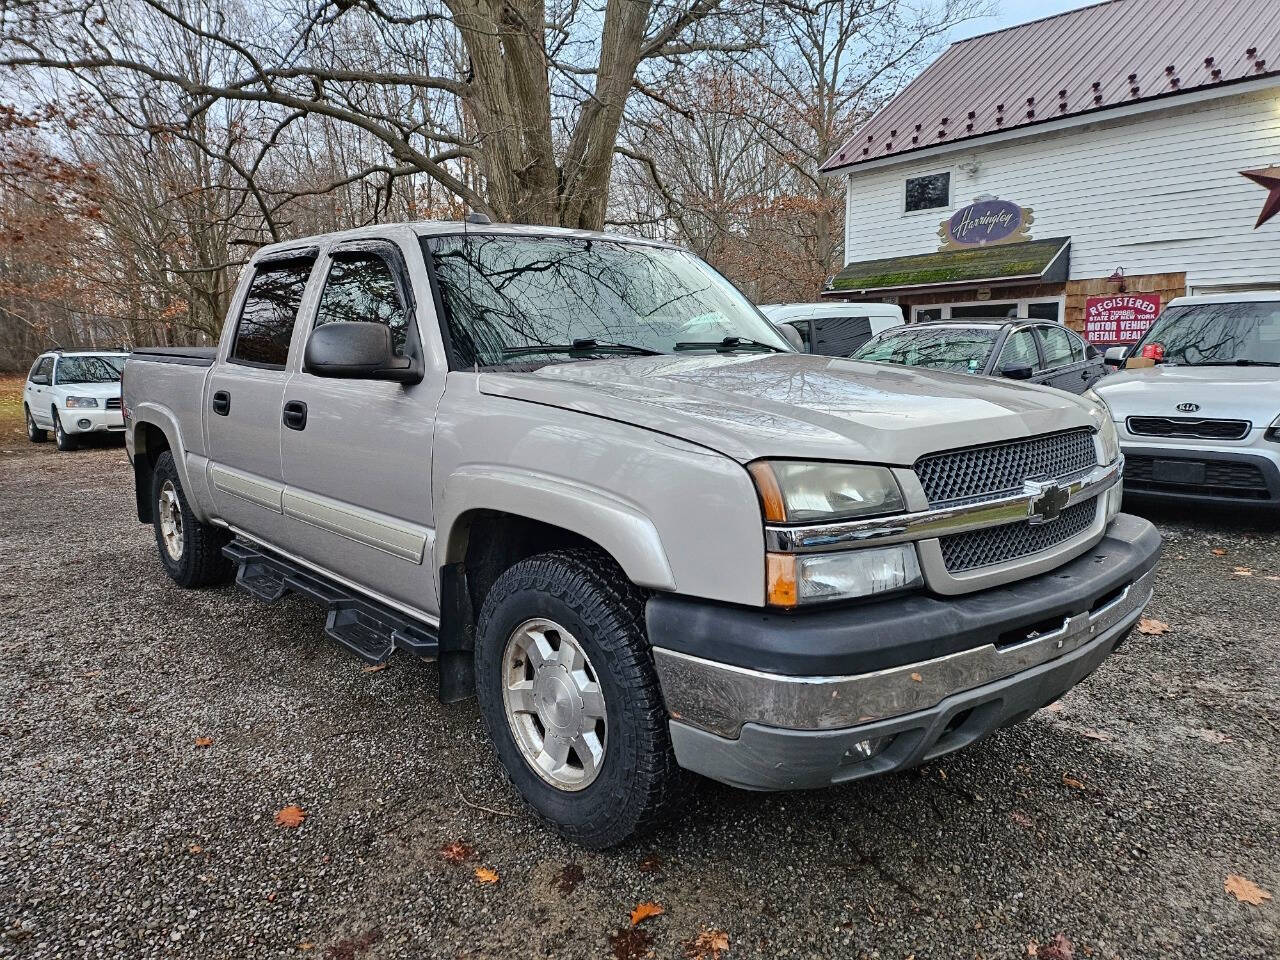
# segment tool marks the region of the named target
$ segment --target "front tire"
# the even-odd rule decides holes
[[[53,412],[54,430],[56,448],[61,452],[70,452],[76,450],[78,445],[76,439],[65,431],[56,408]]]
[[[29,441],[33,443],[44,443],[47,439],[47,431],[37,426],[33,418],[29,407],[24,404],[24,412],[28,436]]]
[[[485,597],[479,620],[475,656],[478,699],[500,763],[533,812],[566,838],[594,850],[614,846],[657,825],[673,807],[686,778],[676,764],[669,737],[668,722],[643,625],[643,597],[610,560],[594,551],[573,549],[542,554],[517,563],[501,575]]]
[[[230,580],[235,567],[221,552],[230,539],[230,534],[224,529],[200,522],[190,509],[171,452],[165,451],[158,458],[153,475],[152,496],[152,519],[161,562],[170,578],[183,588],[195,588],[222,584]]]

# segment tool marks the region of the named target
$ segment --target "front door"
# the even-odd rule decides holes
[[[442,371],[427,369],[421,383],[408,385],[382,380],[314,376],[306,371],[304,360],[301,371],[290,380],[284,391],[285,417],[281,446],[285,482],[284,511],[291,524],[287,540],[293,552],[352,582],[416,610],[434,614],[438,609],[431,561],[434,536],[431,496],[431,459],[435,409],[445,384]],[[360,242],[335,248],[324,261],[324,280],[307,334],[316,326],[334,322],[382,323],[391,327],[394,347],[399,355],[423,357],[416,300],[400,246],[387,240]]]
[[[42,428],[52,428],[51,399],[51,389],[54,361],[52,355],[39,359],[31,371],[24,392],[24,399],[35,423]]]
[[[314,260],[312,255],[293,259],[273,260],[256,264],[233,330],[225,341],[223,361],[212,368],[203,399],[209,451],[208,469],[210,486],[221,518],[252,536],[274,541],[286,531],[282,511],[283,478],[280,447],[282,397],[289,374],[286,369],[295,325]]]

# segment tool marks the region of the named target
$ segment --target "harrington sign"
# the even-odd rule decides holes
[[[982,197],[959,209],[947,220],[940,224],[938,234],[942,242],[940,249],[960,249],[1030,240],[1029,229],[1034,220],[1031,208],[1022,207],[1012,202],[991,197]]]

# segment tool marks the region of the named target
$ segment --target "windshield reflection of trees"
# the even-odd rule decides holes
[[[447,308],[450,336],[461,363],[487,366],[510,363],[503,350],[515,347],[571,344],[576,338],[623,343],[669,352],[681,340],[719,340],[730,334],[781,345],[781,341],[735,289],[684,252],[604,241],[481,235],[432,239],[435,267]]]
[[[855,355],[856,359],[895,363],[904,365],[972,372],[983,368],[995,342],[995,333],[957,332],[953,330],[927,329],[898,334],[878,342],[873,341]]]
[[[1162,344],[1165,363],[1193,365],[1208,363],[1226,363],[1242,360],[1269,363],[1280,362],[1280,303],[1241,303],[1191,304],[1167,308],[1140,344]]]
[[[59,383],[90,383],[111,382],[120,381],[125,357],[113,358],[90,356],[62,357],[58,365],[56,378]]]

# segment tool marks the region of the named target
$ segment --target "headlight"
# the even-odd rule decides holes
[[[1274,442],[1280,442],[1280,415],[1272,422],[1264,434],[1266,440]]]
[[[794,461],[756,461],[748,466],[758,492],[766,521],[774,523],[824,522],[900,512],[905,508],[900,490],[890,471],[884,467],[834,463]]]
[[[1110,408],[1106,402],[1098,393],[1091,388],[1086,390],[1082,396],[1095,405],[1093,416],[1100,444],[1100,462],[1104,465],[1114,462],[1120,454],[1118,436]]]
[[[99,406],[98,398],[70,396],[66,398],[65,405],[68,408],[95,408]]]
[[[914,544],[903,544],[879,548],[858,549],[827,553],[797,554],[768,553],[768,603],[773,606],[792,607],[809,603],[862,597],[920,586],[923,580]]]

